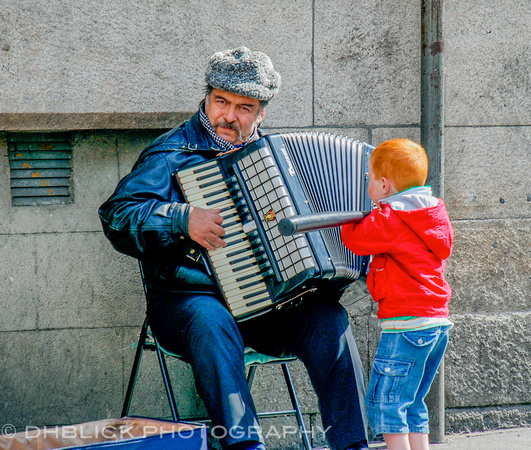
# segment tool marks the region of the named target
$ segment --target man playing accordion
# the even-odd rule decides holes
[[[172,177],[177,170],[214,158],[221,153],[238,149],[260,138],[259,126],[263,120],[266,106],[280,88],[280,77],[265,54],[240,47],[212,55],[206,71],[206,93],[197,113],[189,120],[161,136],[144,150],[130,173],[120,181],[114,193],[100,208],[99,212],[105,234],[117,250],[141,260],[147,291],[147,312],[152,329],[163,347],[182,356],[192,367],[198,391],[215,426],[224,428],[227,432],[221,442],[224,449],[265,449],[254,405],[245,377],[244,351],[247,346],[271,356],[297,356],[304,364],[317,394],[324,429],[331,448],[336,450],[367,448],[366,422],[363,408],[365,393],[363,370],[346,311],[338,302],[342,292],[327,292],[327,299],[310,294],[300,306],[279,311],[272,311],[246,321],[237,321],[225,306],[215,282],[200,255],[202,250],[225,247],[223,221],[220,210],[194,207],[185,202]]]

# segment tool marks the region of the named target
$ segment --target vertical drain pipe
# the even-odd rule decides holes
[[[443,34],[444,12],[444,0],[421,0],[421,144],[426,150],[429,161],[429,170],[427,184],[432,186],[434,195],[442,198],[444,193],[443,167],[444,159],[444,85],[443,81],[444,61],[444,39]],[[444,359],[426,400],[430,414],[430,442],[435,443],[444,443],[445,429],[444,374]]]
[[[429,160],[429,167],[428,182],[433,188],[436,196],[443,196],[443,152],[444,144],[443,140],[444,132],[444,85],[443,81],[444,61],[444,43],[443,32],[444,0],[421,0],[422,12],[421,25],[421,144],[426,150]]]

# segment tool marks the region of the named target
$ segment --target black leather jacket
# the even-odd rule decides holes
[[[161,290],[173,292],[201,293],[216,293],[218,288],[200,256],[201,252],[200,246],[189,238],[187,230],[189,205],[185,203],[173,174],[178,169],[216,157],[221,151],[200,123],[198,112],[191,119],[159,137],[141,153],[130,174],[121,180],[112,196],[100,207],[99,212],[104,232],[116,250],[141,260],[147,286]]]

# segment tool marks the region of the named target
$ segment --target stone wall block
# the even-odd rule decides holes
[[[445,359],[445,393],[447,408],[480,407],[525,404],[529,402],[529,379],[531,372],[531,342],[528,336],[528,330],[531,323],[531,312],[521,313],[490,315],[471,314],[467,315],[452,315],[451,320],[456,324],[450,332],[450,340]]]
[[[204,73],[208,58],[215,52],[244,45],[269,55],[285,79],[282,95],[274,108],[277,124],[299,124],[311,122],[311,57],[312,1],[298,0],[283,3],[261,2],[244,5],[236,0],[209,2],[207,9],[199,3],[136,2],[134,8],[125,0],[101,4],[93,1],[77,3],[36,3],[31,9],[10,1],[0,12],[0,23],[5,24],[0,43],[0,81],[2,113],[46,112],[51,113],[118,112],[188,112],[196,110],[204,88]],[[249,24],[240,26],[237,33],[227,33],[227,24]]]
[[[37,267],[35,283],[39,291],[39,313],[38,324],[39,328],[87,327],[90,326],[123,326],[142,323],[145,306],[145,299],[141,284],[140,276],[137,262],[133,258],[122,255],[113,250],[101,233],[76,233],[67,235],[55,234],[36,236],[34,240],[37,256]]]
[[[495,407],[479,408],[446,408],[445,421],[447,434],[455,434],[495,430],[499,430],[531,426],[531,405],[516,405]]]
[[[377,146],[386,140],[398,138],[409,139],[415,142],[420,143],[420,127],[404,127],[396,128],[390,127],[392,128],[377,128],[372,131],[372,145]]]
[[[420,46],[418,40],[420,29],[420,5],[418,1],[398,2],[389,1],[375,2],[365,0],[352,3],[320,1],[315,4],[315,39],[318,44],[315,48],[315,123],[322,126],[347,126],[420,123]]]
[[[120,416],[122,395],[121,384],[123,367],[122,358],[123,332],[117,329],[67,329],[61,330],[3,333],[0,342],[0,399],[0,421],[20,428],[72,424]]]
[[[454,127],[447,128],[445,132],[444,167],[444,193],[451,219],[478,219],[531,218],[531,192],[527,181],[531,168],[531,127],[526,127],[478,127],[474,128]]]
[[[37,259],[34,237],[27,235],[0,235],[0,244],[2,259],[0,270],[0,308],[2,320],[0,320],[0,331],[12,331],[31,330],[36,328],[39,314],[38,307],[39,290],[35,283]]]
[[[450,305],[450,311],[455,314],[470,313],[496,314],[515,311],[530,311],[529,294],[531,290],[531,279],[529,275],[531,270],[529,239],[531,232],[531,220],[503,220],[491,221],[454,221],[455,236],[453,253],[448,260],[445,275],[453,290],[453,295]]]
[[[524,2],[515,2],[511,0],[472,2],[465,0],[446,2],[445,13],[445,108],[446,123],[451,126],[456,125],[476,126],[489,125],[529,125],[531,118],[531,104],[529,68],[531,64],[531,52],[527,30],[531,17],[528,5]]]

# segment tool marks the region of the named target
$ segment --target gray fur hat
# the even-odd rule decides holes
[[[211,56],[205,75],[205,82],[212,87],[236,94],[257,99],[261,101],[270,101],[278,91],[281,83],[281,78],[280,73],[276,72],[269,57],[263,53],[250,51],[246,46],[242,46],[235,49],[216,53]]]

